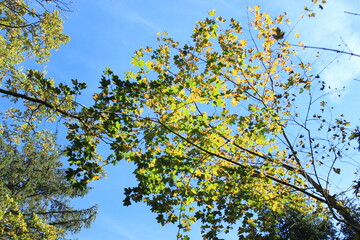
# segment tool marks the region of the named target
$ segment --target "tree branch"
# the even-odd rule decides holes
[[[0,93],[18,98],[19,98],[27,100],[31,102],[40,104],[57,112],[64,116],[76,119],[84,123],[81,117],[75,115],[60,109],[52,105],[45,101],[31,97],[27,96],[23,94],[18,93],[2,89],[0,89]]]
[[[210,151],[199,146],[193,142],[184,137],[180,134],[174,131],[163,123],[159,121],[155,121],[157,122],[163,127],[167,130],[179,137],[191,145],[208,154],[219,158],[231,163],[239,167],[240,167],[251,170],[255,173],[260,175],[262,173],[250,166],[246,166],[240,163],[223,156],[216,153],[210,152]],[[274,181],[283,185],[285,185],[305,194],[306,195],[319,201],[326,204],[326,200],[325,200],[294,185],[283,181],[272,176],[265,174],[264,174],[266,178],[268,178]],[[292,168],[288,170],[294,170],[296,169],[288,165],[288,167]],[[259,155],[255,155],[259,157],[265,158],[266,157]],[[252,153],[254,152],[249,151]]]
[[[323,189],[320,183],[319,183],[315,180],[309,176],[309,175],[305,170],[301,169],[300,168],[299,172],[315,189],[315,190],[325,198],[325,201],[322,203],[326,203],[330,209],[335,219],[341,222],[344,222],[352,226],[356,231],[360,233],[360,225],[358,221],[353,217],[345,207],[341,206],[334,196],[330,195],[327,189]],[[283,131],[283,135],[297,163],[301,166],[300,162],[293,147],[286,135],[284,129]],[[344,220],[338,218],[333,211],[333,208],[337,210],[338,213],[342,216]]]
[[[360,57],[360,55],[359,54],[355,54],[353,53],[340,50],[336,49],[321,47],[309,46],[303,45],[305,46],[294,44],[287,44],[291,46],[298,47],[308,49],[314,49],[328,51],[334,52],[342,54],[350,55],[351,56]]]
[[[344,13],[353,15],[360,16],[360,14],[359,13],[347,12],[349,11],[344,11]]]
[[[32,23],[23,25],[15,26],[9,25],[2,23],[0,23],[0,27],[1,26],[8,28],[25,28],[30,26],[35,25],[40,22],[39,21]]]

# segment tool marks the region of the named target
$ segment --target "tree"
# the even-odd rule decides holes
[[[49,59],[52,50],[57,50],[63,44],[69,40],[69,36],[63,33],[63,21],[60,11],[69,10],[66,1],[54,0],[49,1],[45,0],[26,1],[20,0],[6,0],[0,2],[0,78],[1,86],[0,93],[6,96],[13,102],[20,104],[23,99],[24,107],[20,110],[17,108],[9,109],[13,117],[27,122],[31,122],[37,120],[43,121],[44,118],[50,118],[47,120],[54,120],[54,116],[53,112],[45,111],[42,103],[53,106],[53,109],[73,109],[75,91],[63,83],[56,86],[53,79],[45,77],[46,73],[42,68]],[[31,70],[24,68],[24,66],[32,66]],[[26,100],[31,97],[35,102]],[[83,83],[80,88],[85,85]]]
[[[61,230],[55,227],[48,224],[44,223],[44,221],[35,214],[33,214],[31,220],[28,220],[22,213],[19,209],[19,207],[13,199],[8,197],[0,196],[2,201],[1,211],[0,216],[0,235],[2,239],[24,240],[41,239],[53,240],[58,239],[62,232]]]
[[[351,199],[350,191],[353,183],[349,182],[346,188],[335,188],[331,181],[331,177],[342,176],[344,172],[337,162],[348,158],[348,154],[353,148],[349,138],[355,134],[343,116],[331,119],[328,104],[322,98],[324,85],[315,74],[311,74],[311,66],[295,56],[296,52],[286,40],[287,36],[283,30],[286,17],[281,15],[273,19],[266,13],[261,13],[259,7],[253,7],[254,17],[247,33],[237,20],[231,19],[228,26],[224,27],[226,21],[220,17],[211,17],[198,23],[191,38],[191,42],[182,46],[167,35],[159,37],[160,45],[154,49],[150,47],[143,48],[136,52],[132,64],[140,70],[126,73],[124,81],[107,69],[101,81],[101,92],[94,95],[95,104],[78,111],[79,105],[74,101],[75,97],[86,86],[75,81],[73,89],[63,84],[55,86],[52,79],[46,79],[42,72],[30,70],[25,73],[15,71],[23,80],[16,84],[16,75],[7,69],[6,78],[10,79],[2,93],[15,99],[23,99],[27,108],[25,114],[16,114],[17,119],[26,119],[47,114],[44,110],[52,109],[50,116],[61,115],[67,119],[69,147],[65,150],[70,162],[75,168],[68,170],[67,175],[77,187],[84,188],[89,181],[100,178],[103,165],[114,164],[123,159],[133,162],[137,167],[134,173],[138,181],[138,186],[126,189],[125,205],[141,201],[146,202],[162,224],[177,223],[184,232],[190,230],[192,222],[201,221],[204,239],[218,239],[219,232],[230,230],[239,220],[243,223],[239,230],[239,236],[250,239],[269,230],[266,225],[291,210],[320,221],[337,220],[355,234],[360,234],[358,211],[351,211],[350,205],[357,209],[357,198]],[[98,145],[101,141],[110,145],[113,153],[104,159],[100,158],[96,151]],[[18,28],[6,27],[6,31]]]
[[[98,178],[101,167],[125,159],[136,164],[135,175],[138,181],[138,186],[126,189],[125,205],[141,201],[146,202],[157,215],[160,224],[177,223],[184,232],[189,231],[193,222],[201,221],[204,239],[218,239],[219,232],[228,231],[240,220],[239,237],[251,239],[258,234],[267,231],[266,223],[271,223],[275,215],[280,215],[287,209],[293,209],[298,213],[315,219],[337,221],[344,224],[356,233],[360,233],[360,225],[357,212],[350,211],[349,204],[359,204],[350,192],[354,182],[348,181],[346,187],[335,186],[330,179],[344,175],[345,167],[337,163],[348,161],[358,166],[349,156],[355,148],[349,138],[355,133],[350,124],[341,114],[337,117],[331,116],[331,107],[325,100],[324,84],[311,69],[311,64],[302,62],[283,33],[285,23],[290,21],[283,15],[272,18],[257,6],[252,9],[254,15],[247,31],[233,18],[225,28],[226,20],[210,12],[211,17],[198,22],[189,43],[182,45],[166,35],[158,37],[159,46],[142,48],[135,53],[132,63],[139,70],[127,72],[123,81],[110,70],[106,70],[100,83],[101,92],[94,95],[95,104],[91,107],[82,108],[82,116],[89,116],[85,125],[75,119],[67,125],[70,144],[66,150],[70,163],[76,167],[68,171],[68,177],[79,186],[84,186],[89,181]],[[100,162],[95,147],[102,141],[110,145],[112,153]],[[274,214],[267,214],[270,209]]]
[[[84,227],[89,227],[92,221],[94,221],[96,213],[96,206],[86,209],[76,209],[70,206],[70,200],[77,197],[82,197],[86,194],[88,189],[81,190],[76,189],[67,182],[65,176],[65,172],[59,159],[60,153],[55,143],[55,137],[45,132],[34,133],[23,131],[20,127],[13,131],[4,125],[1,130],[0,147],[0,184],[2,204],[1,209],[0,229],[1,239],[64,239],[65,234],[69,232],[75,233],[80,231]]]
[[[309,214],[305,215],[294,209],[289,209],[280,214],[267,210],[268,214],[273,214],[274,222],[266,222],[267,226],[267,233],[261,232],[253,239],[283,239],[298,240],[302,239],[331,240],[340,239],[338,232],[333,224],[329,219],[325,219],[317,217],[316,214]]]
[[[70,112],[76,108],[75,95],[86,85],[73,80],[74,89],[64,84],[55,85],[54,80],[46,77],[46,72],[41,69],[49,59],[52,50],[56,50],[70,39],[63,31],[63,20],[61,16],[62,12],[70,10],[68,2],[59,0],[37,0],[33,1],[13,0],[0,1],[0,75],[1,87],[0,92],[17,105],[3,113],[6,124],[1,127],[2,136],[0,140],[0,164],[1,200],[2,204],[0,225],[2,239],[63,239],[67,232],[77,232],[84,227],[88,227],[95,217],[96,211],[96,206],[86,209],[77,210],[70,206],[71,198],[84,196],[88,189],[84,188],[81,190],[73,188],[65,179],[65,172],[59,159],[61,155],[58,148],[54,143],[56,139],[48,133],[38,129],[39,125],[44,122],[54,121],[60,113],[64,115],[65,109]],[[15,131],[5,126],[15,124]],[[24,66],[32,66],[32,69],[24,69]]]
[[[48,60],[52,49],[59,49],[60,45],[68,41],[69,37],[62,33],[63,26],[62,25],[63,21],[58,10],[54,10],[51,12],[44,8],[42,12],[40,7],[34,5],[30,6],[23,1],[5,0],[0,3],[0,8],[1,14],[0,25],[1,37],[0,35],[1,49],[1,57],[0,74],[2,82],[7,83],[9,89],[11,86],[13,90],[23,87],[29,89],[23,84],[21,85],[21,80],[23,81],[26,76],[22,73],[22,69],[16,66],[28,59],[33,59],[38,63],[42,63]],[[47,1],[37,1],[39,4],[49,2]],[[15,83],[20,84],[17,88]]]

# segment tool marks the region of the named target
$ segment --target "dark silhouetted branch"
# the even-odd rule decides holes
[[[320,47],[310,46],[303,45],[305,46],[293,44],[288,44],[295,47],[299,47],[307,49],[314,49],[328,51],[334,52],[342,54],[350,55],[351,56],[360,57],[360,55],[359,54],[355,54],[353,53],[340,50],[336,49]]]

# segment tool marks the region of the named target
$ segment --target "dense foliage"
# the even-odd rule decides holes
[[[96,206],[86,209],[74,209],[70,204],[71,199],[77,197],[83,197],[87,191],[76,189],[66,181],[65,174],[65,170],[59,160],[59,151],[56,147],[55,140],[52,136],[44,132],[34,134],[22,132],[20,129],[15,129],[15,132],[3,127],[1,130],[0,147],[0,188],[2,203],[0,226],[2,232],[1,239],[12,239],[16,236],[20,239],[25,239],[24,234],[30,239],[46,239],[54,234],[48,234],[36,224],[40,222],[53,232],[60,236],[64,236],[68,232],[78,232],[84,227],[89,227],[96,214]],[[21,221],[11,220],[15,217]],[[19,224],[12,224],[17,221]],[[24,224],[24,228],[19,227]]]
[[[185,44],[177,42],[165,33],[158,37],[158,46],[139,49],[132,60],[134,71],[128,71],[122,79],[107,68],[100,82],[100,92],[93,94],[94,104],[88,108],[74,101],[86,85],[75,80],[72,87],[61,83],[57,85],[42,71],[36,68],[24,69],[18,64],[31,62],[40,63],[47,61],[51,51],[67,41],[68,37],[62,33],[62,21],[58,11],[47,9],[47,0],[39,1],[41,7],[32,8],[24,1],[6,0],[0,3],[0,63],[1,93],[14,102],[23,103],[23,108],[10,108],[6,113],[6,121],[16,124],[20,136],[16,136],[4,125],[1,146],[4,157],[1,162],[3,198],[6,206],[1,209],[1,234],[21,238],[37,238],[39,233],[58,238],[66,231],[76,231],[92,222],[94,209],[74,210],[68,206],[68,197],[83,196],[90,181],[102,178],[104,166],[124,159],[136,165],[135,174],[138,186],[125,189],[124,205],[142,201],[148,204],[161,224],[176,223],[179,227],[178,239],[188,239],[186,233],[195,222],[200,222],[204,239],[219,239],[219,235],[236,227],[240,239],[297,239],[299,233],[319,239],[339,238],[333,223],[341,224],[342,235],[349,239],[360,236],[359,210],[357,197],[359,186],[355,175],[350,180],[347,165],[359,167],[350,157],[356,149],[350,140],[359,140],[359,131],[351,126],[342,114],[337,115],[323,97],[326,85],[311,68],[311,64],[303,62],[294,48],[287,40],[290,35],[282,29],[291,22],[283,14],[273,18],[256,6],[250,10],[248,25],[244,26],[235,19],[225,20],[211,11],[208,18],[197,23],[189,42]],[[38,128],[40,122],[57,120],[59,115],[65,123],[69,144],[64,151],[72,168],[62,172],[52,145],[55,141],[44,142],[50,135]],[[102,157],[96,152],[100,143],[107,143],[112,150],[108,156]],[[41,170],[48,174],[46,188],[43,176],[35,174]],[[335,186],[333,179],[345,181]],[[19,222],[9,230],[10,222]],[[64,181],[65,174],[73,186]],[[37,162],[46,156],[47,161]]]
[[[246,29],[233,18],[228,22],[223,18],[213,16],[215,12],[210,12],[211,17],[197,23],[189,43],[182,45],[166,35],[158,37],[159,46],[142,48],[135,53],[132,63],[139,70],[127,72],[123,81],[108,68],[101,81],[100,92],[94,95],[95,105],[82,110],[89,118],[87,124],[76,121],[69,123],[68,138],[72,144],[66,149],[70,162],[78,167],[67,172],[69,177],[80,186],[100,176],[102,165],[125,159],[136,164],[135,175],[138,181],[138,186],[126,189],[125,205],[141,201],[146,202],[157,215],[160,224],[177,223],[184,232],[189,231],[193,222],[201,222],[204,239],[217,239],[218,233],[226,232],[240,221],[239,237],[251,239],[270,231],[271,223],[280,221],[277,216],[293,211],[329,225],[329,219],[339,221],[359,233],[360,229],[356,198],[351,194],[353,184],[351,180],[344,183],[342,188],[333,184],[332,180],[343,173],[337,162],[356,164],[349,157],[355,150],[350,141],[356,132],[342,114],[334,117],[331,108],[323,98],[325,85],[316,74],[311,72],[311,64],[303,62],[286,39],[283,27],[290,21],[283,15],[272,18],[257,6],[252,9],[253,17]],[[112,153],[100,162],[95,147],[102,141],[110,145]],[[348,208],[355,200],[355,208]],[[178,234],[186,240],[186,235]]]
[[[57,115],[53,112],[64,112],[60,109],[73,109],[76,104],[73,100],[76,89],[71,89],[63,84],[55,86],[53,79],[46,79],[43,64],[48,61],[52,50],[57,50],[60,46],[68,41],[69,37],[63,33],[63,21],[60,11],[68,10],[66,2],[41,0],[32,1],[14,0],[5,0],[0,2],[0,92],[12,102],[17,104],[3,105],[2,117],[4,121],[0,128],[0,239],[64,239],[66,234],[70,232],[77,232],[84,227],[88,227],[95,217],[96,211],[96,206],[86,209],[75,209],[69,204],[72,198],[85,196],[87,189],[76,189],[66,181],[65,172],[59,160],[61,152],[55,143],[55,138],[47,132],[39,128],[41,123],[55,120]],[[83,88],[84,84],[80,84],[79,88]]]
[[[52,4],[57,0],[51,1],[42,0],[34,1],[12,0],[5,0],[0,2],[0,81],[1,85],[0,92],[9,98],[13,102],[17,102],[20,107],[23,100],[25,108],[19,109],[19,107],[14,108],[7,111],[10,116],[15,117],[19,120],[30,122],[34,120],[41,120],[49,117],[52,121],[55,115],[48,110],[51,105],[53,110],[72,109],[74,104],[74,90],[63,84],[55,85],[54,80],[46,77],[43,64],[48,61],[52,50],[57,50],[60,46],[68,41],[70,37],[63,33],[63,20],[60,14],[61,6]]]

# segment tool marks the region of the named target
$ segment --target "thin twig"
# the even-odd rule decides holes
[[[353,15],[360,16],[360,14],[358,13],[354,13],[346,11],[344,11],[344,13]]]
[[[288,45],[296,47],[299,47],[307,49],[315,49],[319,50],[330,51],[342,54],[350,55],[351,56],[360,57],[360,55],[359,54],[355,54],[350,52],[348,52],[341,50],[329,48],[321,47],[310,46],[293,44],[288,44]]]

